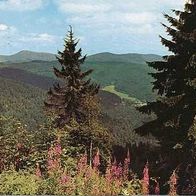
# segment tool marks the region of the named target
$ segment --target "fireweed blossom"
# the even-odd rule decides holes
[[[160,188],[159,183],[160,182],[156,181],[155,192],[156,195],[159,195],[160,193]]]
[[[178,177],[176,173],[176,170],[174,170],[171,176],[169,181],[170,185],[170,188],[169,195],[177,195],[177,181]]]
[[[82,155],[78,162],[77,167],[78,174],[79,173],[83,171],[84,172],[86,170],[87,166],[87,153],[83,154],[85,155]]]
[[[60,184],[64,185],[65,184],[69,182],[70,178],[66,173],[63,173],[60,178]]]
[[[57,169],[61,168],[61,160],[62,150],[59,140],[57,140],[57,143],[53,146],[50,147],[48,151],[47,167],[47,168],[49,172],[52,171],[59,170]]]
[[[98,148],[96,155],[94,156],[93,163],[93,168],[97,170],[98,170],[98,168],[100,165],[100,153]]]
[[[36,168],[35,175],[40,178],[42,176],[39,163],[36,163]]]
[[[123,176],[124,180],[128,180],[129,178],[129,167],[131,162],[129,149],[128,148],[127,155],[127,156],[124,161],[123,172]]]
[[[148,195],[149,193],[149,182],[150,178],[149,177],[149,166],[148,162],[147,162],[143,170],[143,178],[142,183],[143,181],[142,186],[143,184],[143,190],[144,194]]]

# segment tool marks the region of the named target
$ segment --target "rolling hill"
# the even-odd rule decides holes
[[[144,64],[149,61],[159,60],[162,58],[158,55],[152,54],[139,54],[135,53],[119,54],[115,54],[106,52],[104,53],[99,53],[94,55],[88,56],[87,61],[88,62],[108,63],[129,63]]]
[[[117,91],[127,94],[131,97],[137,98],[141,101],[152,100],[156,95],[151,91],[151,87],[152,78],[147,73],[154,71],[149,68],[145,62],[146,61],[160,60],[161,58],[160,56],[151,54],[147,55],[141,54],[121,54],[101,53],[94,55],[88,56],[86,61],[83,67],[84,70],[89,69],[95,69],[91,76],[94,81],[100,84],[104,89],[104,87],[113,85]],[[5,67],[10,67],[19,69],[27,71],[35,74],[55,78],[51,68],[60,66],[56,60],[49,61],[37,60],[34,59],[33,61],[25,62],[9,62],[4,62],[0,63],[0,68]],[[45,53],[41,53],[42,56]],[[16,57],[19,53],[15,55]]]
[[[104,53],[93,54],[95,55],[89,55],[87,59],[87,62],[97,62],[101,63],[105,62],[109,63],[132,63],[143,64],[147,61],[159,60],[162,58],[158,55],[152,54],[139,54],[135,53],[121,54],[115,54],[107,52],[102,52]],[[12,55],[0,55],[0,62],[6,62],[6,61],[14,63],[17,62],[26,62],[39,60],[42,61],[55,61],[56,59],[55,54],[42,52],[36,52],[25,50],[24,50]]]
[[[46,117],[43,108],[44,104],[43,104],[46,97],[46,90],[37,87],[42,81],[40,76],[40,83],[33,83],[26,81],[20,82],[23,80],[18,77],[23,75],[18,75],[17,80],[10,79],[4,78],[0,76],[0,87],[1,91],[0,98],[0,110],[1,114],[10,117],[14,117],[19,120],[20,120],[23,125],[25,124],[31,131],[35,130],[39,126],[46,122]],[[116,140],[116,144],[125,145],[125,141],[133,143],[138,142],[144,142],[143,138],[140,137],[131,130],[138,127],[145,121],[149,121],[151,117],[146,115],[142,115],[137,111],[132,103],[127,100],[122,99],[118,96],[112,93],[105,91],[100,91],[99,96],[101,107],[102,112],[102,116],[101,121],[114,133]],[[38,77],[33,74],[31,76],[32,80]]]
[[[42,109],[43,107],[43,101],[45,97],[45,91],[39,88],[33,87],[33,86],[18,82],[18,81],[7,79],[0,77],[0,87],[1,91],[0,96],[0,109],[1,115],[4,115],[9,117],[13,117],[21,121],[22,123],[27,125],[29,129],[33,129],[40,125],[40,124],[44,123],[45,119]]]
[[[0,69],[0,77],[13,80],[21,83],[31,85],[40,88],[44,90],[48,90],[55,82],[57,82],[59,81],[52,78],[44,76],[42,76],[19,69],[10,67],[5,67]]]
[[[115,134],[117,139],[116,143],[123,145],[125,141],[134,143],[139,138],[132,130],[136,128],[152,118],[152,116],[143,115],[135,109],[135,103],[140,103],[147,100],[152,99],[155,95],[151,93],[151,79],[147,74],[151,71],[144,61],[159,60],[161,57],[154,55],[147,55],[133,54],[117,55],[109,53],[100,53],[102,54],[93,55],[88,57],[86,62],[83,66],[84,70],[91,68],[95,69],[92,75],[91,74],[93,80],[101,84],[104,89],[99,94],[102,111],[102,120],[107,127]],[[46,91],[53,83],[57,81],[52,71],[53,66],[58,67],[59,65],[57,61],[53,59],[45,61],[33,58],[32,56],[31,61],[24,62],[16,61],[12,62],[8,57],[9,62],[0,62],[0,87],[1,91],[0,100],[0,109],[2,114],[9,116],[14,116],[33,130],[39,125],[45,122],[46,118],[43,111],[43,102],[46,97]],[[26,61],[28,59],[17,57],[19,52],[14,58]],[[142,138],[138,140],[142,142]]]
[[[35,60],[39,60],[48,61],[56,60],[56,58],[54,54],[47,53],[41,52],[35,52],[24,50],[22,51],[21,51],[15,54],[11,55],[0,55],[0,62],[7,62],[5,61],[14,62],[27,62]]]

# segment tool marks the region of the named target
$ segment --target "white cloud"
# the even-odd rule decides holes
[[[30,43],[31,44],[52,44],[59,40],[60,39],[58,36],[47,34],[49,33],[39,33],[41,34],[35,33],[27,33],[21,32],[13,26],[8,26],[4,24],[0,24],[0,37],[1,43],[0,41],[0,46],[9,44],[10,45],[15,45],[23,43],[24,44]]]
[[[137,34],[148,34],[153,33],[154,30],[158,25],[161,26],[160,23],[163,19],[162,13],[169,10],[176,8],[182,8],[185,0],[160,0],[151,0],[146,1],[140,0],[106,0],[108,1],[102,0],[97,1],[93,0],[52,0],[57,6],[60,11],[66,14],[67,22],[69,24],[85,27],[87,29],[91,30],[95,30],[99,32],[107,31],[111,33],[114,31],[118,31],[120,28],[122,33],[122,25],[125,33],[129,32]]]
[[[150,22],[151,22],[156,18],[153,14],[145,12],[140,12],[142,13],[128,13],[122,14],[122,19],[120,20],[127,22],[129,22],[133,24],[144,24]]]
[[[17,30],[14,26],[10,26],[6,24],[1,24],[0,22],[0,35],[3,36],[9,37],[14,34],[15,34]]]
[[[60,10],[63,12],[67,13],[71,13],[86,14],[93,13],[98,11],[99,12],[105,12],[110,10],[112,6],[110,4],[104,3],[85,2],[76,2],[64,0],[60,0],[56,2],[59,9]]]
[[[145,0],[147,1],[141,0],[111,0],[106,0],[108,1],[102,0],[53,0],[56,5],[57,5],[58,9],[66,13],[78,14],[79,13],[86,14],[106,12],[108,12],[106,13],[119,11],[124,12],[124,11],[131,12],[136,12],[146,11],[159,10],[167,8],[172,9],[177,8],[175,9],[181,8],[186,0]]]
[[[112,12],[110,13],[94,14],[94,15],[90,17],[80,16],[70,16],[68,20],[68,22],[77,26],[81,26],[87,30],[90,31],[96,29],[96,33],[107,35],[107,34],[110,35],[114,33],[119,37],[120,34],[148,34],[152,34],[154,30],[156,25],[159,24],[159,20],[160,14],[154,14],[149,12],[133,13]]]
[[[90,44],[97,46],[101,48],[107,48],[104,43],[109,40],[109,43],[115,48],[119,48],[116,50],[123,50],[123,44],[125,44],[124,40],[131,43],[132,47],[130,50],[136,51],[143,50],[142,47],[148,49],[156,53],[156,49],[161,46],[159,39],[159,34],[163,35],[165,31],[160,22],[167,22],[164,18],[163,13],[172,14],[171,9],[183,9],[183,7],[185,0],[122,0],[59,0],[52,0],[57,6],[58,10],[65,15],[67,25],[70,24],[77,29],[80,35],[87,37],[84,43],[86,48]],[[158,43],[157,45],[153,43]]]
[[[114,4],[114,6],[115,6],[122,10],[136,11],[140,12],[141,11],[160,11],[166,9],[175,9],[182,8],[185,1],[186,0],[145,0],[147,1],[141,0],[124,0],[123,3],[119,0],[116,0]]]
[[[42,41],[51,42],[55,41],[55,36],[45,33],[41,33],[43,34],[39,34],[33,37],[32,40],[37,41]]]
[[[8,26],[4,24],[0,24],[0,31],[4,31],[8,30],[9,27]]]
[[[41,8],[43,4],[43,0],[3,0],[1,1],[0,2],[0,10],[7,11],[7,10],[14,11],[24,11],[35,10]]]
[[[123,24],[128,26],[131,24],[136,25],[141,25],[143,24],[155,22],[159,16],[160,15],[154,15],[154,14],[149,12],[133,13],[132,13],[113,12],[109,13],[95,14],[94,15],[90,17],[80,16],[70,16],[68,20],[73,23],[80,25],[80,24],[83,25],[88,26],[88,25],[92,26],[107,25],[111,26],[112,25],[119,25]]]
[[[9,26],[7,30],[3,31],[0,31],[0,41],[1,39],[0,46],[0,54],[8,54],[22,50],[27,49],[25,50],[42,51],[50,51],[53,47],[57,49],[58,46],[62,43],[62,39],[64,39],[60,36],[58,36],[47,33],[31,33],[23,32],[16,28],[12,26]]]
[[[26,34],[20,37],[19,36],[19,41],[24,42],[40,42],[44,43],[44,42],[48,43],[52,43],[55,42],[56,38],[57,40],[57,36],[51,35],[47,33],[43,33],[39,34],[32,33],[30,34]]]

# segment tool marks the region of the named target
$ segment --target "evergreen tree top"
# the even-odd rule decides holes
[[[176,18],[170,16],[166,14],[164,15],[169,22],[171,26],[163,25],[171,39],[168,39],[161,37],[162,44],[168,48],[174,54],[164,56],[162,61],[149,62],[148,65],[158,71],[150,74],[154,79],[153,83],[153,89],[158,93],[159,97],[154,101],[140,108],[139,111],[150,114],[151,112],[157,115],[157,119],[143,126],[138,129],[139,133],[150,132],[159,137],[164,135],[165,131],[168,127],[177,134],[179,131],[186,133],[194,119],[196,107],[195,103],[196,97],[196,84],[195,80],[196,76],[195,58],[196,54],[196,0],[191,0],[186,3],[183,11],[173,10],[176,15]],[[165,133],[165,138],[169,139],[171,137]],[[180,141],[184,138],[181,135],[181,138],[176,136]]]
[[[81,48],[77,49],[78,40],[74,38],[72,27],[70,25],[70,29],[67,36],[64,40],[64,49],[62,52],[58,50],[58,54],[57,58],[61,66],[60,70],[54,66],[54,75],[61,80],[61,84],[54,84],[53,88],[48,91],[48,99],[45,103],[46,107],[55,111],[58,116],[57,126],[61,126],[69,122],[73,118],[78,122],[86,121],[87,114],[86,107],[85,103],[88,96],[93,96],[97,94],[99,90],[99,85],[92,83],[89,78],[86,79],[87,76],[92,73],[93,69],[82,71],[81,66],[84,62],[87,56],[82,56],[82,52]]]
[[[86,58],[86,54],[83,58],[82,55],[82,50],[81,48],[77,50],[78,39],[77,41],[74,37],[73,31],[71,25],[70,27],[70,31],[69,29],[67,37],[64,40],[65,44],[64,45],[64,49],[61,53],[61,51],[58,51],[58,55],[57,58],[60,64],[65,67],[72,66],[77,66],[79,69],[80,64],[83,64]]]

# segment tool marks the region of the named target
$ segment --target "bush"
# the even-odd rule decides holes
[[[4,194],[9,195],[13,194],[16,195],[20,194],[21,195],[26,195],[35,194],[38,192],[39,186],[39,180],[37,176],[29,173],[27,172],[5,171],[0,174],[0,194]]]
[[[31,137],[30,133],[25,129],[27,128],[20,123],[20,122],[13,118],[8,118],[0,115],[0,170],[4,170],[9,169],[14,166],[14,167],[17,171],[19,168],[23,168],[27,167],[26,162],[28,162],[28,157],[32,149],[31,148]]]

